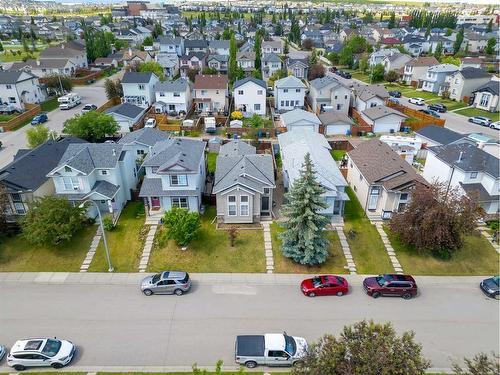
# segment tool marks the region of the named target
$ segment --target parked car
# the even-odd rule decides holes
[[[490,124],[490,128],[498,130],[500,130],[500,121],[495,121],[497,122],[493,122]]]
[[[342,277],[333,275],[322,275],[311,278],[303,280],[300,287],[303,294],[307,296],[312,297],[326,295],[334,295],[341,296],[348,293],[349,288],[348,283],[346,279]]]
[[[145,121],[144,126],[146,128],[152,128],[156,127],[156,119],[152,118],[149,118]]]
[[[21,371],[29,367],[51,366],[57,369],[61,368],[70,363],[74,356],[76,349],[72,342],[55,338],[31,338],[16,341],[7,357],[7,364],[12,367],[17,371]]]
[[[34,117],[31,122],[31,125],[36,125],[44,123],[49,120],[47,114],[44,113],[40,113]]]
[[[413,97],[408,99],[408,102],[416,105],[421,106],[425,104],[425,100],[422,98],[417,97]]]
[[[93,104],[85,104],[83,108],[81,109],[81,113],[86,113],[97,109],[97,106]]]
[[[387,99],[388,101],[396,104],[400,104],[399,100],[398,99],[394,97],[391,97]]]
[[[333,66],[334,67],[330,67],[330,71],[333,73],[335,73],[337,71],[337,67]]]
[[[163,271],[163,272],[144,278],[141,283],[141,290],[145,296],[149,296],[153,294],[175,294],[179,296],[191,289],[191,281],[188,273],[177,271]]]
[[[430,115],[436,118],[440,118],[439,114],[436,111],[428,109],[421,109],[417,111],[424,113],[428,115]]]
[[[488,297],[493,298],[499,299],[500,297],[500,276],[495,276],[481,281],[480,286],[481,289]]]
[[[401,92],[399,91],[389,91],[388,94],[392,97],[396,98],[400,98],[401,96]]]
[[[490,126],[491,122],[492,121],[488,118],[481,116],[473,116],[475,117],[470,117],[468,120],[469,122],[477,124],[484,126]]]
[[[447,107],[444,105],[440,103],[435,103],[428,105],[427,109],[432,110],[440,113],[444,113],[447,112]]]
[[[410,299],[417,295],[417,286],[413,277],[408,275],[389,274],[385,274],[374,277],[369,277],[364,279],[363,286],[367,294],[375,298],[382,296],[398,296],[406,299]]]
[[[351,73],[345,72],[344,71],[342,77],[347,79],[351,79],[352,77]]]
[[[2,360],[6,353],[6,347],[1,345],[0,346],[0,361]]]

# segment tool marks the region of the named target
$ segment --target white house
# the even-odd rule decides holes
[[[275,109],[278,111],[287,111],[291,110],[295,108],[303,108],[306,88],[305,84],[299,79],[293,76],[288,76],[274,82],[274,99]]]
[[[261,53],[264,54],[271,53],[278,54],[278,55],[283,53],[283,49],[282,44],[280,40],[272,40],[270,41],[262,41]]]
[[[142,119],[146,112],[146,108],[141,107],[128,103],[122,103],[106,110],[106,113],[110,115],[115,119],[118,124],[120,128],[119,133],[124,134],[132,131],[132,127]]]
[[[15,108],[20,111],[24,111],[26,103],[35,104],[45,101],[45,95],[40,88],[40,85],[37,77],[30,73],[23,71],[0,71],[0,104],[7,104]]]
[[[500,108],[499,93],[499,87],[500,83],[497,81],[491,81],[477,89],[473,92],[474,98],[473,106],[477,108],[485,110],[491,112],[499,112]]]
[[[423,176],[428,182],[440,181],[453,188],[457,188],[466,193],[478,198],[481,206],[487,214],[493,214],[497,215],[500,211],[499,205],[500,193],[500,167],[498,158],[476,147],[476,145],[464,142],[432,147],[428,148],[427,158],[423,172]]]
[[[345,113],[332,111],[319,114],[318,117],[322,124],[324,129],[324,133],[326,136],[335,135],[345,135],[350,134],[351,129],[352,121]]]
[[[297,130],[277,135],[282,159],[283,182],[285,189],[290,189],[294,182],[298,178],[306,154],[310,155],[315,171],[315,175],[316,181],[326,190],[322,196],[328,207],[323,210],[318,211],[322,214],[329,217],[334,221],[342,221],[345,202],[349,200],[345,190],[347,183],[330,153],[331,147],[324,136],[321,134],[305,130]]]
[[[186,114],[192,106],[192,87],[188,79],[184,78],[178,78],[177,80],[171,81],[157,82],[154,87],[156,101],[154,105],[156,113],[171,113],[173,112],[178,113],[182,112]]]
[[[315,79],[310,82],[310,88],[308,96],[309,100],[314,111],[317,113],[328,111],[333,111],[347,114],[349,110],[351,98],[351,90],[338,81],[337,79],[331,76],[326,76],[324,77]]]
[[[368,108],[371,108],[377,106],[381,106],[385,104],[385,100],[389,97],[389,95],[386,89],[383,85],[363,85],[359,84],[354,86],[353,90],[355,97],[355,109],[359,112],[363,111]]]
[[[9,70],[15,70],[13,71],[21,70],[28,71],[32,74],[39,78],[43,78],[54,74],[71,76],[76,72],[77,67],[70,59],[63,58],[59,59],[30,60],[28,60],[25,62],[22,61],[13,63]]]
[[[157,82],[159,82],[159,78],[154,73],[126,72],[123,77],[121,84],[123,89],[123,101],[140,107],[147,108],[155,102],[155,96],[154,87]]]
[[[300,129],[308,130],[315,132],[319,132],[319,127],[321,123],[316,114],[297,108],[290,111],[286,112],[281,115],[281,120],[284,127],[289,131]]]
[[[212,40],[210,41],[209,42],[209,49],[210,53],[220,55],[229,56],[229,40]]]
[[[170,138],[156,143],[146,157],[143,166],[146,174],[142,184],[139,196],[143,198],[148,209],[148,214],[162,213],[169,210],[173,207],[183,208],[197,213],[201,207],[206,175],[205,156],[205,142],[199,140]]]
[[[234,108],[246,114],[251,114],[266,115],[266,83],[262,80],[252,77],[249,77],[236,81],[233,86]]]
[[[381,133],[392,133],[400,131],[401,123],[408,117],[402,113],[384,105],[380,105],[368,108],[361,112],[361,118],[367,122],[368,124],[372,126],[372,132],[376,134]]]
[[[465,98],[470,98],[474,90],[479,88],[486,84],[491,80],[492,76],[484,70],[477,68],[467,67],[458,71],[457,71],[446,78],[447,91],[449,92],[449,98],[457,101],[461,101]]]

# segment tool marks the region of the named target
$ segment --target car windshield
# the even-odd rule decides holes
[[[500,276],[496,276],[491,279],[497,286],[500,286]]]
[[[295,355],[296,349],[296,344],[294,339],[290,336],[284,335],[285,341],[285,351],[291,355],[291,356]]]
[[[323,284],[322,283],[322,282],[320,277],[314,277],[316,278],[312,278],[312,281],[313,287],[317,288],[318,287]]]
[[[48,339],[44,347],[41,352],[45,355],[52,357],[54,356],[58,353],[60,349],[62,344],[60,340],[50,339]]]
[[[376,279],[377,283],[381,286],[385,286],[390,280],[386,279],[388,278],[383,276],[380,276],[376,277]]]
[[[154,283],[157,283],[160,279],[161,278],[161,274],[155,274],[152,279],[153,284]]]

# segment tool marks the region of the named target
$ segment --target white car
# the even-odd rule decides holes
[[[408,99],[408,102],[419,106],[423,106],[425,104],[425,100],[422,98],[417,97],[413,97]]]
[[[491,120],[488,118],[481,116],[473,116],[475,117],[470,117],[468,120],[469,122],[477,124],[482,126],[486,126],[489,127],[491,123]]]
[[[498,130],[500,130],[500,121],[495,121],[497,122],[494,122],[490,124],[490,128]]]
[[[145,123],[144,126],[146,128],[152,128],[156,127],[156,119],[152,118],[148,118]]]
[[[74,356],[76,349],[74,345],[70,341],[53,338],[30,338],[16,341],[7,357],[7,364],[12,367],[17,371],[21,371],[29,367],[51,366],[56,369],[61,368],[70,363]]]

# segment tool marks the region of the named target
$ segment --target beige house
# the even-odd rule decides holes
[[[394,212],[399,212],[405,209],[417,184],[426,184],[425,180],[401,157],[386,144],[377,139],[372,139],[358,145],[354,150],[348,152],[348,168],[347,181],[359,200],[368,217],[373,220],[390,219]]]
[[[497,81],[490,81],[473,92],[474,94],[474,99],[473,106],[477,108],[485,110],[491,112],[499,112],[500,108],[499,99],[499,87],[500,83]]]
[[[427,73],[427,69],[431,66],[438,65],[439,63],[437,59],[433,56],[428,57],[417,57],[413,59],[406,63],[403,69],[403,74],[402,79],[403,83],[408,84],[414,86],[418,86],[420,80],[425,77]]]
[[[219,111],[227,111],[228,107],[228,80],[227,75],[196,75],[194,86],[194,100],[197,110],[204,112]]]

